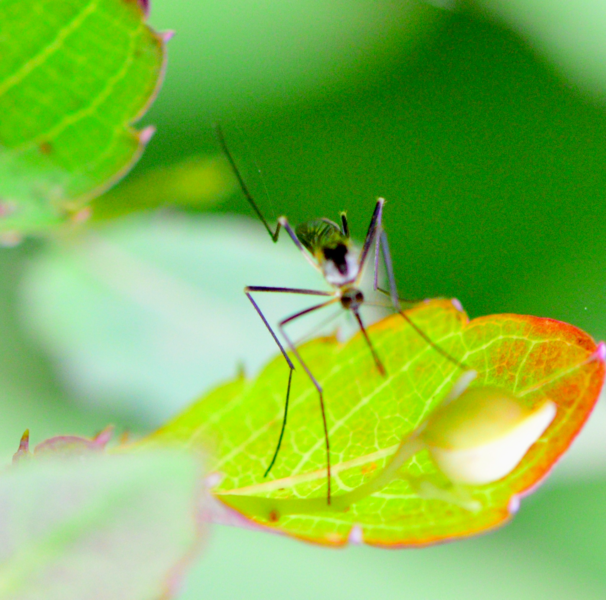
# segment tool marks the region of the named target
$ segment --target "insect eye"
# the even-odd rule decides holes
[[[345,244],[338,244],[333,248],[328,247],[323,249],[324,255],[327,260],[331,260],[339,264],[344,262],[347,252],[347,248]]]
[[[356,302],[363,302],[364,298],[363,294],[361,291],[357,291],[355,295],[355,298]]]

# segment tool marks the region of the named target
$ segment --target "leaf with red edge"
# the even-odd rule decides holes
[[[277,463],[266,479],[263,474],[272,457],[281,424],[287,372],[282,356],[273,360],[254,382],[239,379],[215,390],[149,438],[147,444],[167,443],[208,448],[210,469],[222,477],[213,490],[216,497],[254,523],[318,544],[343,545],[352,537],[376,546],[419,546],[480,533],[506,522],[516,510],[519,498],[534,489],[568,447],[591,412],[603,384],[605,372],[603,347],[598,347],[589,335],[570,325],[549,319],[512,315],[492,315],[468,322],[467,316],[449,300],[435,300],[420,304],[406,314],[442,348],[479,373],[471,387],[491,386],[501,388],[529,409],[549,399],[558,407],[550,426],[506,477],[490,484],[464,487],[468,498],[479,510],[448,501],[428,498],[419,493],[414,481],[430,481],[439,488],[449,484],[425,450],[419,451],[385,487],[339,511],[326,506],[325,447],[317,393],[301,369],[295,370],[287,430]],[[324,389],[331,443],[333,500],[369,481],[388,464],[400,441],[410,435],[444,399],[462,371],[429,345],[397,314],[369,327],[369,334],[387,368],[387,378],[378,375],[360,334],[343,344],[332,338],[314,340],[301,347],[301,355]]]
[[[29,430],[25,431],[21,438],[17,452],[13,455],[13,463],[15,464],[33,457],[48,456],[64,457],[85,455],[85,454],[102,452],[106,447],[112,436],[113,432],[113,426],[108,426],[91,439],[79,436],[70,435],[66,436],[56,436],[45,440],[37,445],[31,453],[29,448],[30,434]]]

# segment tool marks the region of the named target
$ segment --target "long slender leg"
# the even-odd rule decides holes
[[[360,269],[360,275],[364,265],[378,229],[381,225],[383,208],[385,201],[383,198],[379,198],[376,203],[363,246],[358,262]]]
[[[374,272],[373,289],[383,293],[391,297],[393,302],[393,292],[390,290],[385,290],[378,285],[380,253],[380,249],[383,248],[383,253],[385,261],[389,261],[391,271],[393,274],[393,267],[386,233],[383,230],[377,238],[375,251]],[[396,289],[396,295],[399,302],[403,302],[407,304],[417,304],[423,300],[416,300],[406,299],[399,296]]]
[[[379,267],[379,263],[380,255],[382,231],[378,231],[378,232],[375,236],[375,245],[374,262],[373,285],[373,289],[376,290],[378,289]]]
[[[379,244],[377,248],[377,255],[376,259],[378,264],[380,250],[382,250],[386,269],[388,278],[390,296],[395,309],[400,312],[401,310],[393,266],[390,249],[385,232],[382,232],[379,238]],[[375,272],[374,285],[374,289],[378,291],[378,282],[377,280],[378,276]]]
[[[455,358],[439,346],[412,321],[401,308],[395,280],[395,276],[389,247],[386,234],[382,231],[379,237],[380,245],[382,250],[388,278],[390,291],[390,296],[394,307],[406,321],[417,333],[421,337],[432,347],[439,353],[463,370],[469,369],[466,365]],[[380,289],[375,284],[375,290]],[[377,280],[376,273],[375,275],[375,283]]]
[[[340,300],[336,297],[328,301],[301,311],[281,321],[278,325],[280,331],[286,341],[289,348],[295,356],[318,391],[324,431],[326,453],[327,475],[327,504],[331,505],[331,473],[330,450],[330,444],[329,437],[323,393],[323,389],[301,357],[297,349],[284,330],[285,325],[302,316],[329,305]]]
[[[382,376],[386,376],[386,371],[384,366],[377,353],[364,326],[359,313],[356,309],[353,313],[357,321],[365,339],[369,347],[377,368],[377,369]]]
[[[378,198],[365,239],[362,251],[358,260],[359,272],[355,282],[356,287],[362,277],[364,267],[373,243],[375,243],[375,256],[379,249],[379,235],[381,231],[382,217],[383,208],[385,201],[383,198]],[[353,310],[356,319],[372,354],[374,360],[378,370],[381,375],[385,376],[386,372],[383,364],[375,350],[357,310]],[[346,214],[341,212],[342,226],[342,231],[349,235],[349,229]],[[377,273],[378,269],[377,260],[375,257],[375,283],[377,280]]]
[[[245,286],[244,293],[253,292],[285,293],[290,293],[302,295],[329,296],[334,296],[333,292],[314,290],[296,288],[282,287],[258,286]]]
[[[289,288],[258,286],[247,286],[244,291],[250,301],[278,346],[287,363],[289,370],[284,413],[281,429],[277,445],[269,465],[265,472],[264,477],[268,475],[272,468],[278,456],[282,441],[286,425],[292,379],[292,374],[295,368],[287,353],[258,305],[253,298],[251,294],[253,292],[288,293],[312,295],[325,296],[332,296],[329,292],[293,288]]]

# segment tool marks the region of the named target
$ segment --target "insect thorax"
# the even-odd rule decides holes
[[[363,304],[364,300],[364,296],[361,290],[356,287],[352,286],[344,286],[341,291],[340,301],[343,308],[350,310],[357,311],[359,307]]]
[[[328,283],[339,287],[355,280],[359,272],[359,267],[356,253],[349,238],[341,230],[337,224],[327,219],[318,219],[297,226],[296,231],[297,236],[304,247],[312,254],[319,264]]]

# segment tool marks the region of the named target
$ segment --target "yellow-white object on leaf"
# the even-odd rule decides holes
[[[466,390],[460,397],[438,409],[429,419],[422,436],[431,456],[443,473],[453,482],[476,485],[486,484],[505,477],[516,467],[530,448],[541,436],[555,417],[556,405],[548,399],[535,408],[527,408],[514,396],[498,388],[479,387]]]

